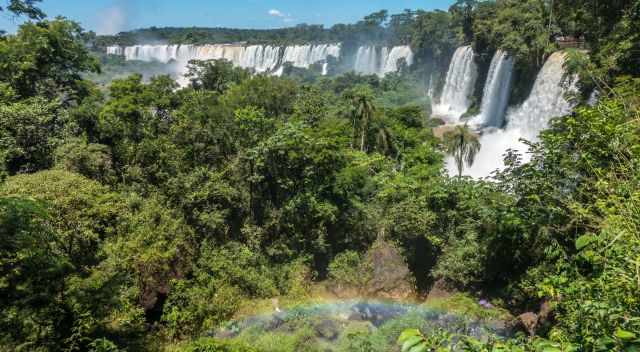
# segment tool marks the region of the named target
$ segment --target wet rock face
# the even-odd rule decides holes
[[[430,290],[428,294],[427,300],[431,300],[451,297],[453,295],[458,291],[448,283],[447,283],[445,279],[440,279],[434,283]]]
[[[535,333],[538,326],[538,315],[532,312],[528,312],[520,315],[516,318],[516,328],[520,328],[525,330],[531,336],[535,336]]]
[[[366,254],[360,267],[359,271],[362,278],[367,278],[360,284],[353,284],[341,282],[332,282],[328,285],[328,289],[339,298],[343,299],[360,297],[379,298],[394,300],[406,300],[415,294],[415,289],[414,278],[398,249],[391,244],[382,240],[378,240]]]
[[[343,328],[334,320],[324,319],[315,324],[314,329],[317,336],[324,339],[332,341],[336,340]]]
[[[527,332],[530,336],[534,336],[549,327],[554,317],[553,307],[552,303],[548,301],[544,301],[541,305],[540,309],[538,313],[532,312],[527,312],[520,315],[513,321],[513,328]]]
[[[373,272],[371,280],[366,284],[365,289],[367,295],[389,299],[400,300],[409,298],[414,293],[413,278],[411,272],[397,248],[386,242],[377,241],[368,253],[366,259]]]

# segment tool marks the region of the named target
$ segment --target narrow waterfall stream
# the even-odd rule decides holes
[[[490,127],[501,128],[504,124],[506,111],[509,98],[514,62],[507,52],[498,49],[491,62],[490,67],[484,89],[480,113],[481,114],[472,119],[471,124],[477,125],[483,127]]]
[[[355,59],[354,70],[355,72],[363,74],[374,74],[379,76],[383,76],[390,73],[398,71],[398,62],[403,58],[409,66],[413,64],[414,54],[409,46],[398,46],[391,48],[386,47],[362,46],[358,48]]]
[[[477,65],[474,61],[474,54],[473,49],[469,46],[465,46],[457,49],[455,52],[447,73],[444,87],[439,103],[433,107],[434,116],[442,117],[451,122],[455,123],[467,111],[471,104],[471,97],[478,75]]]

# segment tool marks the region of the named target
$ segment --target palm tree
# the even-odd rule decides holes
[[[348,97],[351,101],[354,120],[354,126],[356,120],[359,121],[360,127],[360,148],[363,153],[366,149],[366,141],[370,123],[376,110],[373,100],[373,94],[370,88],[363,86],[357,86],[355,89],[348,93]]]
[[[481,145],[477,134],[473,133],[466,125],[462,126],[457,126],[453,129],[444,133],[443,138],[446,152],[454,157],[458,170],[458,177],[461,177],[465,162],[468,168],[473,165],[476,156],[481,149]]]

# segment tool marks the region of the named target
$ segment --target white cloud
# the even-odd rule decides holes
[[[295,19],[289,14],[284,13],[281,11],[276,9],[272,9],[267,12],[271,16],[280,18],[285,23],[291,23],[295,21]]]
[[[271,16],[284,18],[287,17],[285,14],[280,11],[276,9],[272,9],[270,10],[269,10],[268,14]]]

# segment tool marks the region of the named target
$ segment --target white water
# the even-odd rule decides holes
[[[122,56],[124,55],[123,48],[119,46],[108,46],[106,50],[107,55],[113,55]]]
[[[481,113],[471,121],[472,124],[484,127],[492,127],[501,128],[504,123],[506,110],[508,103],[514,64],[513,59],[504,51],[498,49],[492,60],[485,84],[481,106]]]
[[[399,71],[398,63],[401,59],[405,60],[408,66],[412,66],[414,59],[414,54],[409,46],[397,46],[390,49],[387,47],[361,46],[357,52],[354,67],[355,72],[368,75],[373,74],[380,76]]]
[[[536,79],[530,95],[524,103],[512,109],[507,112],[507,127],[503,130],[488,130],[481,136],[480,140],[482,147],[472,167],[464,170],[463,174],[477,178],[488,177],[495,170],[504,168],[503,157],[508,149],[516,150],[522,157],[522,162],[528,162],[531,157],[527,154],[528,148],[520,139],[524,139],[535,142],[539,140],[539,133],[548,127],[551,119],[570,113],[574,105],[565,98],[565,94],[575,89],[575,84],[562,85],[564,70],[563,66],[565,57],[562,52],[556,52],[549,57]],[[447,168],[451,175],[455,175],[457,171],[453,161],[448,157]]]
[[[341,44],[306,45],[282,47],[265,45],[253,45],[249,46],[229,44],[212,44],[210,45],[140,45],[124,47],[113,46],[107,48],[107,53],[114,55],[123,55],[126,60],[134,60],[150,62],[154,60],[165,64],[175,60],[182,68],[180,73],[183,73],[186,66],[190,60],[204,60],[225,59],[239,67],[251,69],[258,73],[277,73],[285,62],[290,62],[296,67],[307,68],[316,63],[326,61],[329,56],[340,57]],[[322,69],[326,73],[327,69],[326,62]]]
[[[471,104],[471,98],[478,74],[477,66],[474,60],[474,54],[473,49],[469,46],[457,48],[454,54],[448,70],[445,83],[439,104],[434,106],[434,116],[442,117],[451,122],[458,122],[460,118],[469,108]]]
[[[540,131],[547,128],[551,118],[568,114],[572,109],[574,105],[565,98],[566,93],[575,89],[574,83],[569,84],[569,86],[563,85],[564,67],[565,55],[561,52],[556,52],[549,57],[544,66],[537,77],[529,97],[522,105],[509,111],[507,115],[508,129],[520,129],[526,138],[536,139]]]
[[[303,68],[307,68],[313,64],[316,63],[327,60],[330,55],[336,58],[340,56],[340,45],[330,45],[324,44],[322,45],[309,45],[289,46],[285,48],[282,62],[290,62],[294,67]]]

